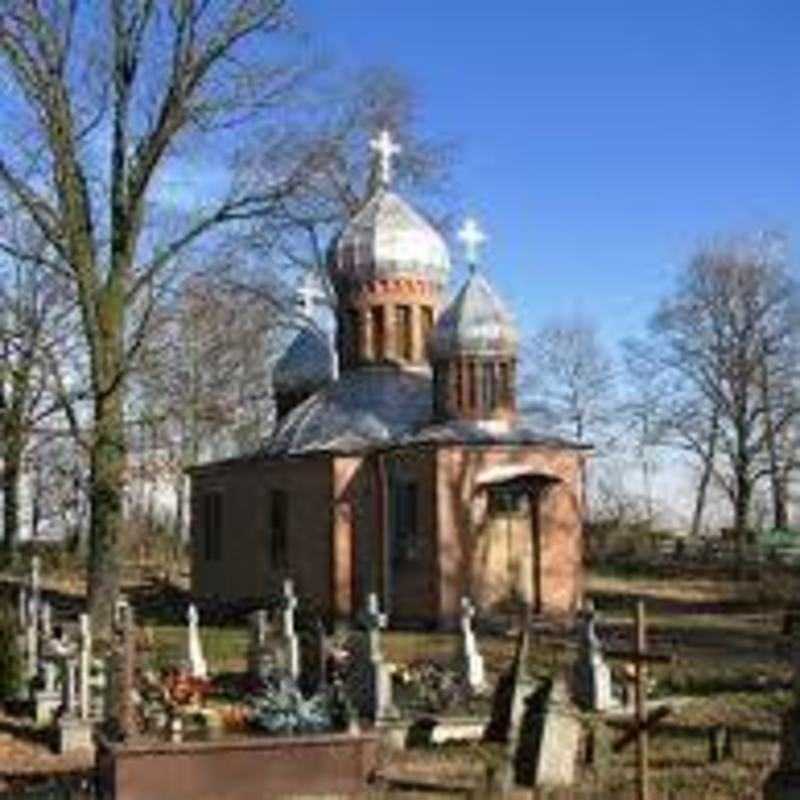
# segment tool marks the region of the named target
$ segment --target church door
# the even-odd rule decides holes
[[[538,505],[524,481],[510,481],[486,486],[486,514],[475,566],[481,597],[482,605],[513,614],[529,608],[534,604],[537,593],[534,585],[536,572],[534,563],[538,542],[534,541],[538,533],[536,521]]]

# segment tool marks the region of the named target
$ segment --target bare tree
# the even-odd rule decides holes
[[[796,355],[800,316],[797,288],[784,257],[785,248],[776,248],[774,237],[742,237],[702,247],[684,269],[675,292],[663,302],[652,323],[652,332],[661,351],[664,366],[674,371],[691,388],[695,403],[685,408],[683,431],[705,459],[731,500],[736,538],[741,542],[748,525],[754,490],[760,478],[775,474],[775,442],[800,414],[796,391],[798,375]],[[699,418],[703,424],[691,424]],[[720,466],[717,455],[725,461]]]
[[[522,380],[522,389],[525,400],[522,408],[544,408],[556,420],[566,434],[573,436],[577,441],[584,441],[587,436],[599,435],[603,426],[609,419],[614,381],[613,361],[600,341],[596,328],[590,321],[575,318],[553,321],[543,326],[528,344],[527,371]]]
[[[252,0],[168,2],[164,0],[71,0],[8,0],[0,13],[0,52],[6,99],[5,141],[0,144],[0,186],[46,239],[52,253],[51,265],[72,283],[79,307],[88,357],[92,410],[91,463],[90,610],[99,635],[108,631],[119,578],[119,542],[123,518],[122,495],[126,458],[124,388],[127,372],[146,333],[154,287],[174,265],[177,254],[209,237],[222,224],[233,224],[262,215],[279,215],[287,197],[308,178],[310,159],[298,157],[297,143],[287,132],[276,109],[284,109],[302,71],[299,60],[276,47],[278,37],[290,24],[285,0]],[[193,158],[228,154],[234,170],[226,172],[217,192],[207,188],[191,213],[166,214],[158,202],[171,166],[186,180],[190,147]],[[253,143],[258,132],[259,159],[241,149]],[[257,120],[271,121],[271,128],[255,128]]]
[[[45,248],[40,238],[26,231],[26,242],[32,257],[25,263],[9,254],[0,258],[0,457],[2,461],[3,545],[8,550],[14,550],[19,538],[20,485],[25,455],[39,427],[59,410],[55,389],[50,378],[49,362],[54,351],[59,350],[69,334],[68,318],[73,307],[64,280],[44,267],[39,259]]]
[[[273,308],[273,297],[264,300],[251,292],[232,288],[229,281],[197,276],[185,281],[169,304],[163,304],[154,315],[153,332],[141,349],[136,369],[132,376],[132,423],[137,429],[135,436],[141,464],[162,464],[175,486],[176,534],[185,530],[185,471],[206,458],[240,454],[258,447],[265,435],[269,421],[269,351],[279,320]]]

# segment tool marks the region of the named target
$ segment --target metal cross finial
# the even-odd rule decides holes
[[[392,157],[400,153],[402,149],[398,144],[393,141],[389,130],[384,129],[377,138],[370,141],[370,148],[380,156],[380,172],[381,184],[388,187],[391,181],[392,161]]]
[[[474,218],[468,217],[464,222],[457,235],[460,241],[464,243],[465,247],[467,261],[470,266],[474,267],[478,260],[478,252],[480,247],[486,242],[487,238]]]
[[[302,279],[296,293],[296,302],[297,306],[306,317],[312,317],[315,305],[322,305],[326,298],[325,294],[319,286],[313,276],[309,274]]]

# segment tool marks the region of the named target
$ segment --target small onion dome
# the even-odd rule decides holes
[[[323,334],[308,327],[304,327],[296,333],[284,352],[276,361],[273,370],[273,386],[276,394],[311,393],[334,379],[334,364],[330,347]]]
[[[466,355],[511,355],[515,353],[519,338],[516,327],[508,311],[486,279],[477,272],[473,272],[463,287],[440,315],[430,339],[430,353],[432,360],[439,361]]]
[[[379,278],[416,277],[429,280],[440,286],[446,282],[450,268],[449,252],[444,239],[426,219],[399,196],[383,186],[378,186],[333,243],[330,253],[329,268],[334,281],[357,282]]]

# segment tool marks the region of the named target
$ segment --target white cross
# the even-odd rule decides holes
[[[388,620],[386,613],[381,613],[377,594],[371,592],[368,597],[368,603],[366,617],[366,621],[369,629],[381,629],[386,627]]]
[[[464,222],[457,235],[459,240],[464,243],[466,253],[467,261],[470,266],[474,266],[477,262],[478,258],[478,249],[486,242],[487,238],[478,225],[474,218],[469,217]]]
[[[403,150],[400,146],[392,140],[390,132],[385,128],[377,138],[370,141],[370,146],[373,151],[379,154],[381,167],[381,182],[383,186],[389,186],[391,179],[392,164],[391,161],[393,156],[398,154]]]
[[[471,601],[468,597],[464,596],[461,600],[462,611],[462,615],[465,619],[470,620],[475,616],[475,609]]]
[[[307,275],[301,282],[300,286],[297,290],[297,305],[302,312],[304,316],[309,317],[313,315],[315,305],[321,305],[326,299],[325,293],[317,286],[313,276]]]

